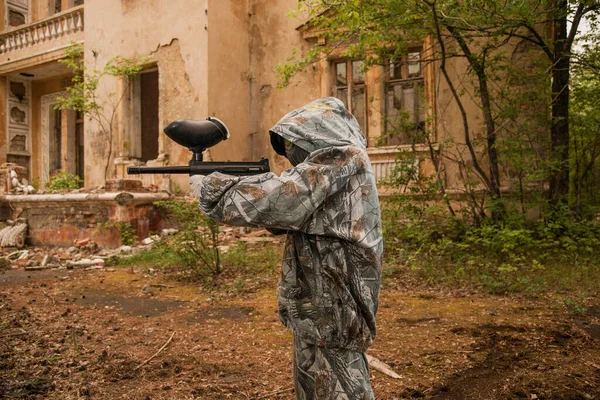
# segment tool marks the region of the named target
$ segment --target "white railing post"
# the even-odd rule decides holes
[[[35,22],[0,34],[0,54],[6,53],[26,48],[49,41],[51,41],[80,32],[84,31],[84,5],[79,7],[63,12],[40,21]]]

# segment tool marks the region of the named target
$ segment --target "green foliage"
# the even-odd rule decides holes
[[[83,183],[83,180],[78,176],[65,171],[60,171],[55,175],[51,177],[49,182],[46,188],[51,191],[66,190],[72,190],[79,189]]]
[[[580,297],[579,299],[574,299],[570,297],[566,297],[559,302],[568,310],[570,314],[577,315],[581,315],[587,313],[587,307],[585,307],[585,301],[588,300],[584,297]]]
[[[137,238],[136,230],[135,230],[130,222],[122,221],[107,221],[98,223],[97,229],[102,230],[116,229],[120,233],[121,244],[124,245],[130,246],[134,244]]]
[[[578,62],[574,64],[572,78],[572,94],[570,100],[571,113],[570,113],[572,132],[570,145],[571,155],[571,197],[570,202],[581,217],[586,218],[592,218],[600,212],[600,160],[600,38],[596,37],[586,43],[585,51],[579,54]]]
[[[173,219],[180,228],[180,231],[160,244],[165,251],[177,254],[180,259],[189,271],[191,276],[196,279],[203,277],[206,271],[210,271],[215,276],[221,274],[223,270],[219,248],[219,224],[201,213],[198,207],[197,201],[168,200],[153,203],[164,212],[164,217]]]
[[[182,260],[178,253],[177,253],[166,246],[153,246],[152,248],[140,251],[130,256],[123,257],[118,256],[111,260],[108,264],[118,266],[149,268],[157,268],[167,272],[178,269],[182,266]]]
[[[491,220],[479,226],[457,225],[456,220],[448,217],[444,208],[438,208],[436,212],[429,208],[423,208],[419,201],[405,197],[385,198],[382,204],[386,264],[389,269],[384,275],[384,279],[389,280],[406,274],[415,275],[428,282],[451,286],[473,286],[491,293],[519,292],[533,294],[548,291],[566,291],[586,293],[597,291],[600,278],[600,226],[597,222],[575,220],[565,209],[545,216],[545,219],[533,221],[515,217],[502,224],[495,224]]]
[[[34,177],[32,180],[31,184],[37,192],[39,190],[41,186],[40,182],[40,178],[38,177]]]
[[[221,262],[223,266],[223,271],[219,276],[215,275],[207,268],[191,270],[180,256],[179,251],[169,245],[155,245],[149,249],[140,251],[130,256],[117,257],[111,261],[111,265],[136,268],[151,269],[155,273],[164,274],[174,279],[192,280],[199,283],[204,291],[208,291],[213,299],[242,295],[255,292],[259,289],[267,286],[272,287],[278,277],[277,272],[281,263],[282,245],[276,245],[268,242],[249,245],[241,240],[228,245],[228,250],[221,255]]]
[[[563,57],[544,27],[556,24],[557,29],[567,16],[577,16],[569,29],[576,31],[579,17],[595,20],[600,6],[581,1],[562,2],[544,1],[536,2],[484,0],[462,1],[451,0],[429,1],[416,0],[398,1],[376,0],[368,1],[302,0],[293,15],[308,19],[303,29],[310,29],[320,40],[303,53],[296,51],[285,62],[276,68],[282,87],[288,85],[293,77],[312,63],[331,57],[362,59],[367,67],[385,64],[387,60],[398,60],[412,48],[424,42],[422,65],[434,64],[436,75],[459,112],[445,116],[439,105],[434,112],[439,120],[456,120],[451,138],[436,121],[430,121],[436,132],[424,132],[426,137],[422,144],[434,139],[441,150],[416,152],[413,164],[404,154],[395,172],[395,181],[386,182],[412,194],[428,192],[435,189],[447,208],[452,208],[446,192],[444,175],[448,166],[452,164],[452,190],[461,194],[460,216],[477,225],[489,217],[497,221],[511,218],[515,212],[524,216],[533,208],[547,208],[565,195],[547,191],[569,163],[561,146],[551,139],[550,128],[565,118],[557,110],[564,105],[557,103],[560,96],[552,92],[551,80],[564,69],[556,62]],[[588,141],[580,141],[578,175],[584,170],[588,180],[592,174],[584,164],[595,158],[594,130],[599,125],[589,118]],[[428,159],[434,164],[436,175],[427,189],[415,167]],[[455,60],[468,66],[464,72],[448,70],[446,65]],[[401,117],[395,122],[399,131],[412,130]],[[588,62],[578,64],[600,76],[588,58]],[[569,131],[562,129],[559,137],[568,137]],[[564,50],[570,52],[570,38]],[[586,196],[579,190],[578,201]],[[588,190],[588,197],[598,191]]]
[[[77,111],[81,113],[92,121],[96,122],[100,130],[99,134],[104,136],[108,147],[105,168],[105,178],[107,177],[109,168],[112,162],[113,143],[113,134],[116,127],[116,119],[119,106],[128,92],[131,78],[139,74],[143,68],[150,60],[150,56],[144,56],[132,58],[126,58],[119,56],[110,59],[102,69],[89,68],[85,65],[83,44],[73,44],[65,49],[65,57],[59,61],[70,69],[73,74],[70,86],[66,88],[67,96],[58,98],[56,109]],[[100,84],[106,77],[124,78],[127,86],[121,93],[101,93]]]

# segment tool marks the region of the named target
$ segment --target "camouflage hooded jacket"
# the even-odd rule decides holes
[[[279,317],[283,323],[305,342],[319,346],[335,347],[364,352],[373,341],[376,333],[375,313],[377,312],[383,247],[379,206],[375,178],[367,155],[365,142],[357,122],[337,98],[322,98],[286,115],[270,130],[310,153],[305,161],[279,175],[269,173],[248,177],[235,177],[218,173],[211,174],[204,179],[201,189],[200,206],[204,214],[230,225],[261,227],[287,231],[281,277],[278,287]]]

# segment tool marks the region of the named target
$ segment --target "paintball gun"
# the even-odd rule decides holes
[[[270,171],[268,159],[263,158],[257,162],[204,162],[202,152],[229,137],[229,131],[226,125],[218,119],[213,117],[209,117],[205,120],[178,120],[171,123],[164,129],[165,134],[176,143],[188,148],[193,154],[188,166],[142,167],[127,167],[127,173],[131,175],[142,174],[176,174],[205,175],[215,172],[220,172],[237,176],[245,176],[261,174]]]

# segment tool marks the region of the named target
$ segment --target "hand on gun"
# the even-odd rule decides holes
[[[200,192],[203,180],[204,180],[205,176],[203,175],[194,175],[190,176],[190,183],[191,191],[197,199],[200,197]]]

